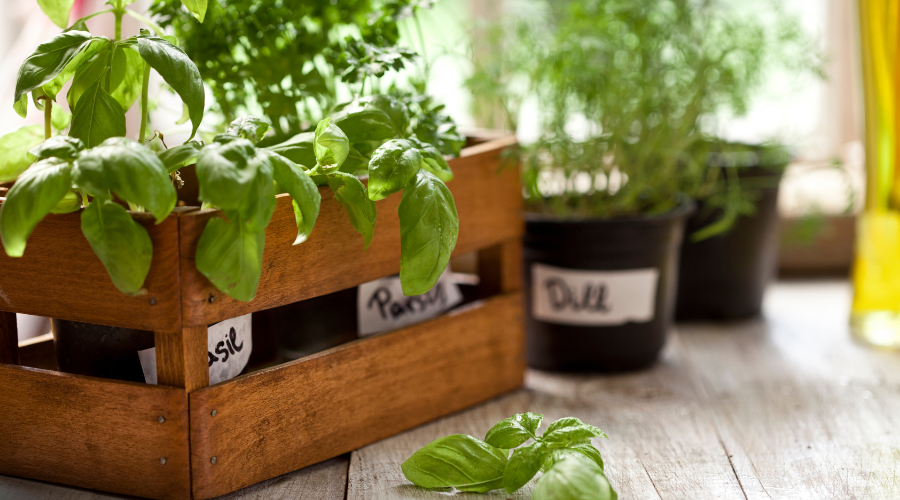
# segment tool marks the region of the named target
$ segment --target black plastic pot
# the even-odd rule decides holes
[[[144,377],[137,351],[155,347],[153,332],[56,319],[52,319],[51,324],[54,340],[54,344],[59,370],[68,373],[144,383]]]
[[[779,241],[779,217],[777,204],[781,169],[756,166],[737,166],[737,171],[742,186],[750,184],[757,197],[755,214],[739,216],[733,227],[726,233],[698,241],[692,241],[691,235],[721,216],[721,210],[711,210],[701,202],[697,212],[688,219],[681,256],[676,318],[682,320],[718,319],[723,320],[751,317],[760,314],[765,289],[776,273]]]
[[[686,203],[662,216],[606,219],[564,219],[533,215],[527,215],[523,251],[527,315],[526,320],[528,364],[533,368],[557,371],[622,371],[643,368],[654,362],[663,346],[672,321],[678,270],[678,255],[684,230],[685,219],[693,211],[693,203]],[[577,308],[593,307],[598,317],[615,318],[616,310],[630,305],[614,303],[624,296],[615,288],[628,285],[613,284],[613,276],[631,276],[652,270],[656,273],[652,292],[641,298],[649,316],[637,319],[601,319],[605,324],[568,324],[536,314],[540,306],[535,301],[535,292],[542,301],[541,286],[555,309],[562,314]],[[542,266],[560,269],[605,273],[588,275],[593,281],[570,292],[571,301],[560,300],[559,285],[550,279],[534,282]]]

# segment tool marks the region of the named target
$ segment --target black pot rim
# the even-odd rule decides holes
[[[547,223],[559,222],[560,223],[590,223],[594,224],[607,222],[612,223],[630,222],[659,221],[681,218],[689,215],[696,211],[697,205],[695,200],[684,195],[680,200],[678,205],[670,211],[655,215],[634,215],[606,217],[564,216],[526,211],[524,215],[526,222]]]

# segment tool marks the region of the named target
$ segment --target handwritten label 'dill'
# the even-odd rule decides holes
[[[403,295],[399,277],[384,278],[360,285],[358,289],[358,331],[361,336],[392,330],[417,323],[440,315],[462,301],[462,295],[457,284],[453,281],[448,268],[441,276],[433,288],[428,292],[422,295],[410,297]]]
[[[654,318],[656,290],[660,271],[654,268],[628,270],[606,271],[567,269],[536,263],[532,267],[532,314],[535,319],[549,323],[588,326],[610,326],[633,322],[637,323],[650,321]]]
[[[252,314],[230,319],[214,324],[208,328],[208,358],[209,380],[210,385],[231,379],[240,374],[248,362],[252,349]],[[156,358],[155,347],[138,352],[146,382],[150,384],[157,384],[156,369]]]

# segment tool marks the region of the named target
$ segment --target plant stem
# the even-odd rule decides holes
[[[145,62],[143,75],[141,99],[141,122],[139,136],[139,140],[142,144],[145,140],[148,120],[148,102],[149,84],[150,68],[149,64]]]
[[[114,11],[115,23],[114,40],[117,41],[121,40],[121,31],[123,12],[122,10],[117,9]]]
[[[44,133],[45,141],[51,137],[52,131],[51,127],[52,121],[52,103],[53,101],[48,98],[44,98],[44,103],[45,107],[44,112]]]

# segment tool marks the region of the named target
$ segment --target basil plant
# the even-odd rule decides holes
[[[388,140],[373,151],[370,160],[353,147],[348,137],[333,118],[321,119],[315,131],[295,138],[284,144],[267,148],[255,146],[265,134],[269,124],[258,118],[243,116],[199,152],[196,169],[204,207],[219,207],[225,217],[210,220],[201,236],[196,253],[196,266],[217,288],[233,298],[246,301],[253,300],[261,276],[265,231],[275,207],[275,194],[286,192],[291,195],[298,232],[294,245],[305,241],[312,230],[320,208],[320,197],[317,185],[328,185],[346,212],[355,230],[362,235],[365,247],[371,243],[376,221],[376,201],[403,190],[398,213],[401,229],[401,281],[405,295],[418,295],[431,290],[447,265],[458,235],[458,218],[452,194],[441,179],[453,178],[449,166],[437,151],[413,138]],[[369,174],[368,189],[356,175],[364,172]]]
[[[82,232],[97,256],[106,268],[115,286],[122,292],[133,295],[143,293],[142,285],[149,271],[152,257],[152,244],[147,230],[135,220],[115,198],[142,207],[159,222],[166,218],[175,206],[177,198],[175,189],[169,175],[170,171],[163,159],[138,142],[122,137],[110,137],[93,148],[85,149],[82,139],[61,135],[52,137],[30,151],[37,161],[18,177],[0,208],[0,239],[7,254],[12,257],[22,257],[26,246],[26,240],[36,226],[47,214],[75,212],[86,205],[81,214]]]

